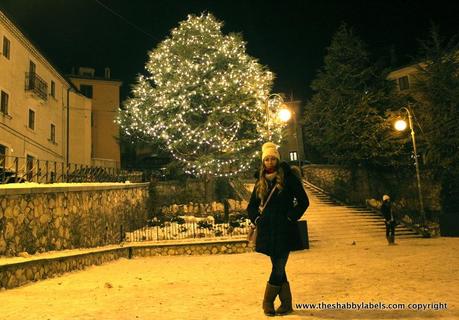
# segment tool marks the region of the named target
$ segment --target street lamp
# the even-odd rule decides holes
[[[420,179],[419,166],[417,152],[415,136],[412,120],[412,115],[410,109],[406,107],[402,107],[401,110],[407,111],[408,117],[408,124],[411,131],[411,135],[413,147],[415,162],[416,173],[417,183],[418,194],[419,198],[421,214],[422,223],[425,224],[425,215],[423,199],[421,188],[421,183]],[[406,129],[407,125],[405,120],[400,119],[395,122],[394,126],[396,130],[401,131]]]
[[[294,129],[296,139],[297,151],[297,157],[298,165],[300,170],[300,174],[302,175],[300,155],[300,144],[298,134],[297,121],[295,111],[287,108],[285,107],[286,108],[282,108],[279,112],[279,116],[280,120],[284,122],[288,122],[292,117],[292,113],[293,113]]]
[[[394,126],[397,131],[404,131],[406,129],[407,125],[406,121],[401,119],[400,119],[395,122]]]
[[[289,121],[292,115],[290,110],[285,108],[286,109],[281,109],[279,112],[279,117],[282,122],[286,122]]]
[[[271,140],[271,136],[270,123],[271,123],[270,114],[271,112],[269,108],[275,105],[280,105],[280,107],[275,113],[279,120],[286,123],[294,116],[294,128],[296,140],[297,148],[297,158],[299,167],[301,172],[300,147],[300,143],[298,135],[297,120],[295,116],[295,111],[287,107],[282,96],[278,94],[274,93],[269,95],[266,101],[266,120],[269,133],[269,140]]]
[[[284,107],[284,100],[281,95],[274,93],[268,96],[266,100],[265,107],[266,118],[266,122],[268,130],[268,136],[270,141],[271,139],[271,134],[270,125],[271,121],[270,114],[271,111],[269,110],[270,106],[271,104],[271,106],[279,104]]]

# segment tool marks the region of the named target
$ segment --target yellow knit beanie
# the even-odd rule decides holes
[[[268,156],[273,156],[279,160],[280,162],[280,155],[277,149],[277,145],[271,142],[266,142],[262,147],[262,160],[263,160]]]

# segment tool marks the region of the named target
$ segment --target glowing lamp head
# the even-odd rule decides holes
[[[289,121],[291,117],[291,113],[290,110],[286,109],[281,109],[279,112],[279,117],[281,121],[285,122]]]
[[[395,122],[394,126],[397,131],[403,131],[407,128],[407,124],[405,120],[400,119]]]

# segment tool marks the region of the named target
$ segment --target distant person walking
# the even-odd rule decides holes
[[[395,243],[395,231],[396,223],[395,218],[392,212],[390,198],[388,195],[384,195],[382,204],[381,208],[381,212],[384,217],[385,221],[386,231],[386,238],[387,240],[389,245],[394,245]]]
[[[255,251],[269,256],[271,260],[272,270],[266,287],[262,306],[265,314],[269,316],[288,314],[292,312],[292,296],[285,269],[289,254],[292,248],[292,223],[299,220],[309,205],[309,201],[300,180],[294,173],[289,164],[280,161],[280,156],[276,144],[267,141],[262,148],[262,163],[252,195],[247,209],[250,220],[257,226],[257,237],[255,247]],[[278,294],[282,305],[276,310],[274,308],[274,302]]]

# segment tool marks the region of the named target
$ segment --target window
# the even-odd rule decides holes
[[[35,111],[34,111],[30,109],[29,110],[28,127],[33,130],[35,129]]]
[[[55,98],[55,82],[53,81],[51,81],[50,92],[51,96]]]
[[[0,168],[5,168],[6,164],[6,159],[7,147],[3,145],[0,144]]]
[[[29,72],[32,73],[36,73],[36,66],[34,62],[30,61],[29,64]]]
[[[82,94],[89,98],[92,98],[93,96],[93,86],[91,85],[80,85],[80,90]]]
[[[292,151],[294,152],[289,152],[289,155],[290,161],[296,161],[298,160],[297,153],[296,151]]]
[[[54,143],[56,142],[55,135],[55,126],[56,125],[52,124],[50,126],[50,141]]]
[[[110,79],[110,68],[105,68],[105,77],[106,79]]]
[[[10,59],[10,43],[9,39],[4,36],[3,39],[3,51],[2,51],[4,56],[8,59]]]
[[[0,109],[0,112],[7,116],[8,113],[8,109],[9,95],[3,91],[1,91]]]
[[[409,81],[408,76],[404,76],[398,79],[399,87],[400,91],[409,89]]]

